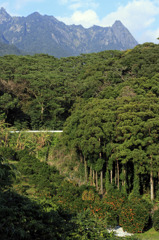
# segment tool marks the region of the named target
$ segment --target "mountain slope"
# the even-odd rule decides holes
[[[0,40],[6,43],[13,44],[20,49],[27,52],[36,53],[44,53],[52,55],[56,57],[62,57],[78,55],[82,53],[89,53],[96,52],[113,49],[120,50],[125,50],[129,48],[132,48],[138,44],[137,42],[130,33],[119,20],[115,22],[112,27],[105,27],[94,26],[90,28],[86,29],[80,25],[71,25],[69,26],[59,21],[55,18],[53,16],[41,15],[37,12],[33,13],[26,17],[12,17],[6,12],[4,8],[0,8]]]
[[[7,44],[0,42],[0,56],[9,55],[25,55],[25,53],[17,48],[16,46]]]

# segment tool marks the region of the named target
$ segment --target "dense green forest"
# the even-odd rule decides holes
[[[43,240],[47,239],[52,240],[85,240],[89,239],[114,240],[120,239],[112,233],[108,233],[107,228],[118,224],[118,216],[125,206],[130,205],[130,201],[125,196],[116,191],[111,195],[101,198],[95,187],[84,184],[78,185],[76,181],[71,180],[59,171],[50,160],[54,152],[60,151],[59,146],[61,136],[44,133],[39,134],[17,133],[11,133],[4,123],[1,123],[0,150],[0,235],[3,240],[39,239]],[[146,228],[149,221],[150,213],[150,204],[146,203],[140,199],[134,198],[134,211],[138,211],[139,205],[141,214],[145,214],[144,219],[143,217],[139,220],[134,217],[134,228],[128,229],[130,221],[125,224],[125,229],[134,232],[141,232]],[[53,151],[47,159],[47,151],[49,146]],[[112,203],[117,203],[119,197],[119,208],[113,206]],[[126,238],[132,240],[138,239],[134,236]],[[123,215],[121,221],[125,220]],[[136,199],[138,204],[135,203]]]
[[[5,121],[19,129],[23,128],[36,129],[57,129],[62,128],[66,119],[70,114],[70,110],[75,102],[79,99],[87,100],[92,98],[99,99],[114,99],[128,97],[134,98],[134,95],[145,97],[147,93],[151,92],[157,96],[158,92],[158,70],[159,66],[158,57],[159,49],[157,44],[146,43],[145,44],[136,46],[134,49],[121,52],[119,51],[108,51],[92,54],[83,54],[77,57],[72,57],[57,59],[52,56],[45,55],[25,56],[8,56],[0,57],[0,112]]]
[[[107,51],[90,54],[83,54],[77,57],[72,57],[57,59],[52,56],[42,54],[33,56],[16,56],[12,55],[0,57],[0,126],[1,130],[0,143],[0,175],[1,181],[0,190],[1,212],[2,216],[8,215],[9,220],[0,223],[4,239],[117,239],[114,235],[108,233],[105,227],[119,225],[129,232],[142,232],[153,226],[159,231],[159,212],[158,208],[159,194],[159,105],[159,45],[151,43],[146,43],[126,51]],[[31,136],[26,133],[11,134],[10,129],[14,130],[37,129],[63,130],[63,134],[58,137],[50,134],[35,135]],[[11,203],[7,203],[7,199],[12,199]],[[30,208],[30,216],[27,208]],[[20,220],[21,228],[18,227]],[[26,225],[27,220],[31,223]],[[20,215],[16,215],[17,211]]]

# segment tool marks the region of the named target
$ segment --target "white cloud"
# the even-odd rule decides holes
[[[80,4],[82,3],[78,2],[76,3],[75,3],[69,6],[69,7],[71,10],[75,10],[75,11],[83,6]]]
[[[142,33],[141,38],[140,36],[140,41],[143,42],[153,42],[158,44],[159,42],[159,40],[157,39],[159,36],[159,28],[155,29],[157,30],[148,30]]]
[[[130,2],[125,6],[120,6],[117,10],[117,11],[111,13],[105,17],[101,20],[101,25],[104,26],[111,25],[113,24],[115,20],[121,20],[122,22],[130,31],[136,37],[139,42],[141,42],[145,41],[144,39],[144,35],[148,37],[149,36],[148,31],[149,33],[148,29],[155,23],[157,15],[159,15],[159,2],[148,0],[134,0]],[[154,33],[155,35],[155,31],[152,31],[153,37],[151,35],[151,40],[155,38]],[[147,39],[149,42],[150,38]],[[143,35],[143,31],[145,32]]]
[[[69,25],[73,24],[80,25],[80,24],[85,27],[87,28],[95,24],[98,25],[100,24],[97,14],[94,12],[96,11],[94,11],[90,9],[91,10],[84,11],[86,12],[77,11],[73,13],[73,15],[69,18],[56,17],[59,19],[59,20],[64,22]]]
[[[80,0],[61,0],[61,1],[69,3],[69,7],[76,11],[69,17],[65,18],[59,17],[59,19],[67,24],[80,24],[86,27],[90,27],[93,25],[97,25],[105,27],[107,26],[111,26],[116,20],[120,20],[129,30],[139,43],[147,41],[151,41],[155,42],[157,34],[159,36],[158,32],[157,17],[159,18],[159,0],[131,0],[125,5],[120,4],[116,11],[112,12],[103,18],[99,18],[96,13],[94,9],[90,6],[87,10],[77,11],[78,8],[82,6],[88,6],[89,3],[96,4],[93,0],[88,1]]]
[[[59,0],[59,3],[63,5],[67,5],[67,9],[68,8],[72,10],[76,11],[83,8],[83,9],[87,10],[86,9],[88,10],[88,8],[90,9],[94,9],[98,7],[99,4],[98,4],[96,0]]]
[[[155,20],[155,17],[158,13],[159,15],[159,7],[155,5],[152,1],[148,0],[134,0],[130,2],[125,6],[120,6],[117,10],[117,11],[111,13],[104,18],[102,20],[102,25],[112,24],[116,19],[118,19],[125,23],[127,26],[127,27],[133,29],[131,30],[136,30],[150,26]]]

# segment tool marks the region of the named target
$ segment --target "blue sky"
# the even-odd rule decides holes
[[[159,40],[155,40],[159,37],[159,0],[0,0],[0,7],[4,7],[10,15],[15,16],[27,16],[32,13],[37,11],[43,15],[51,15],[55,17],[59,20],[64,22],[67,24],[80,24],[87,28],[92,26],[97,25],[105,27],[110,26],[117,20],[121,20],[121,21],[129,30],[135,38],[139,43],[148,42],[152,42],[159,43]]]

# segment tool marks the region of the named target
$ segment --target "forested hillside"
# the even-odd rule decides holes
[[[13,45],[5,44],[0,41],[0,56],[9,55],[13,54],[16,55],[25,55],[25,53],[21,51],[16,47]]]
[[[24,237],[18,239],[34,239],[36,235],[40,236],[40,226],[46,230],[44,235],[49,239],[53,238],[58,239],[111,239],[110,235],[104,230],[107,226],[114,226],[118,224],[131,233],[142,232],[153,226],[159,231],[159,212],[158,208],[159,194],[159,91],[159,46],[152,43],[146,43],[126,51],[107,51],[96,54],[83,54],[77,57],[73,57],[57,59],[48,55],[22,56],[5,56],[0,58],[0,126],[1,130],[0,143],[0,164],[2,170],[0,176],[3,180],[0,186],[1,193],[0,197],[4,216],[9,207],[6,201],[8,196],[23,202],[27,201],[27,206],[32,209],[35,199],[39,201],[32,216],[27,215],[23,205],[19,208],[23,213],[20,218],[23,225],[27,218],[31,218],[31,225],[27,225],[24,232],[17,228],[18,224],[18,217],[10,213],[12,217],[16,219],[14,227],[19,235]],[[63,129],[63,134],[57,138],[49,134],[31,137],[25,133],[11,134],[10,129]],[[8,191],[8,186],[19,194],[13,197]],[[55,222],[55,215],[59,218],[62,228]],[[12,172],[17,176],[16,180],[10,181]],[[10,228],[6,222],[0,225]],[[21,194],[27,197],[20,200]]]
[[[59,59],[46,55],[24,56],[5,56],[0,58],[0,109],[1,117],[5,118],[5,121],[15,126],[19,129],[23,128],[36,129],[44,128],[53,129],[62,129],[66,119],[70,114],[70,110],[75,102],[81,99],[87,100],[91,98],[100,99],[112,99],[123,98],[127,96],[131,97],[140,95],[145,96],[150,92],[158,96],[158,72],[159,66],[158,57],[159,49],[158,45],[148,43],[143,45],[139,45],[132,50],[122,51],[107,51],[96,54],[88,54],[75,57],[63,58]]]

